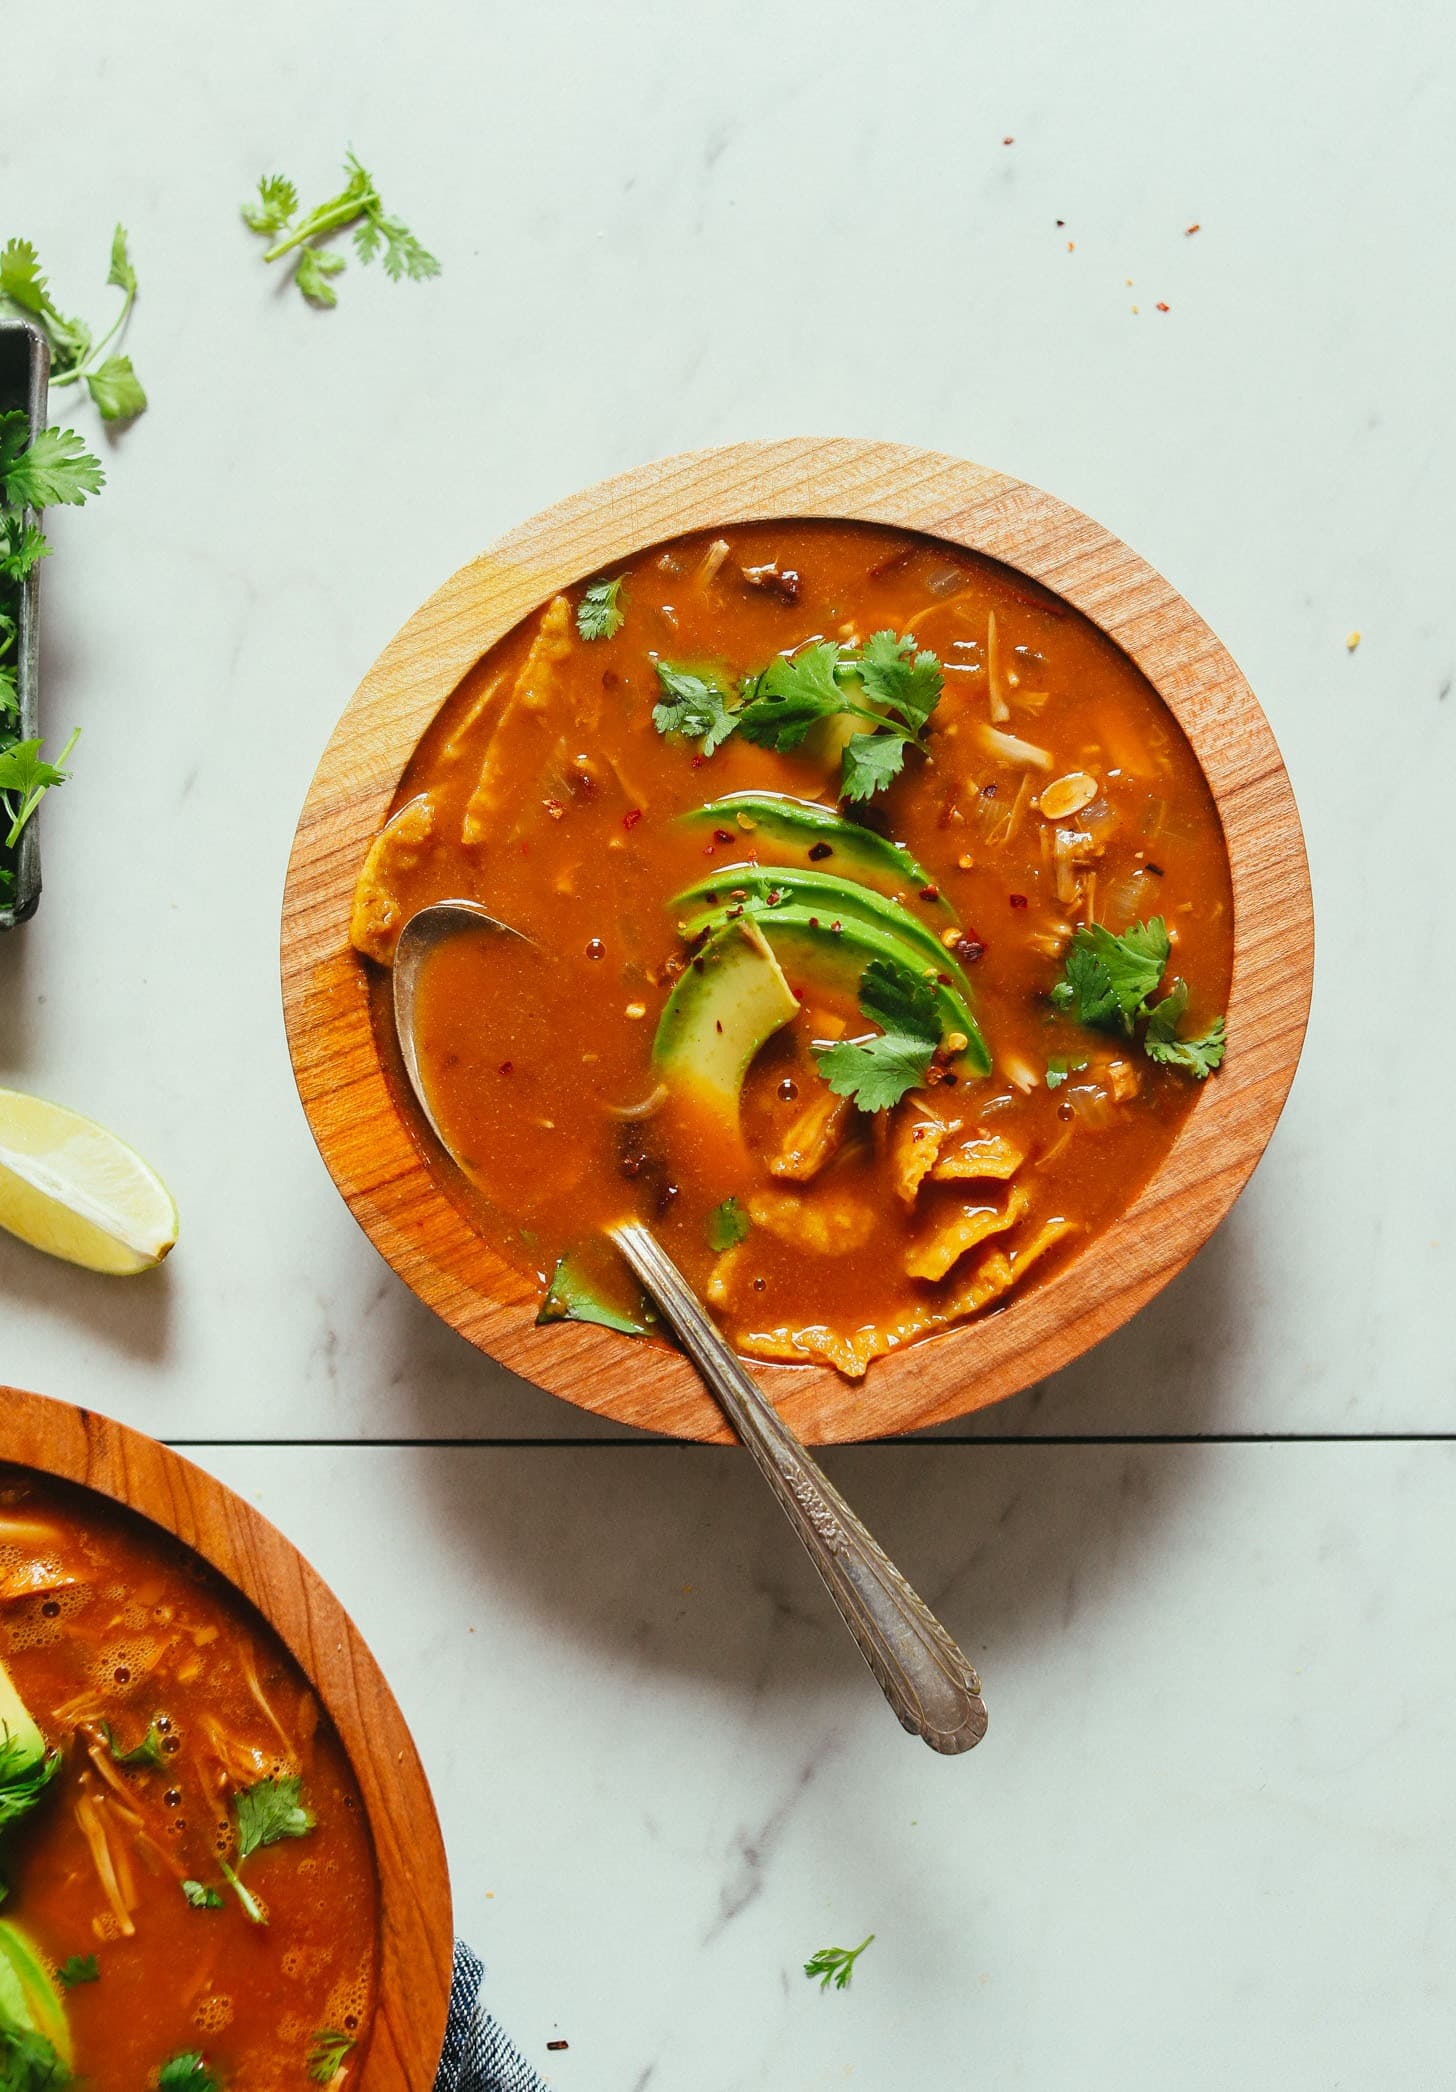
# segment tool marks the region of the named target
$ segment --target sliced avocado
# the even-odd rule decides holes
[[[16,2033],[37,2034],[50,2044],[68,2072],[72,2061],[71,2039],[63,2002],[34,1942],[14,1921],[0,1920],[0,2025]]]
[[[662,1012],[653,1047],[654,1059],[672,1086],[695,1093],[730,1119],[736,1119],[740,1092],[750,1063],[768,1038],[796,1015],[799,1006],[766,940],[747,916],[712,934],[680,976]]]
[[[771,938],[773,914],[780,905],[802,906],[827,923],[852,918],[884,928],[914,947],[923,959],[950,975],[968,996],[971,990],[963,970],[934,933],[895,900],[862,885],[830,873],[794,867],[767,867],[752,863],[729,864],[677,894],[669,905],[679,910],[705,903],[702,911],[687,918],[683,933],[690,939],[717,925],[734,892],[747,894],[746,910],[758,916]]]
[[[943,1035],[960,1032],[969,1042],[959,1057],[978,1073],[989,1073],[992,1059],[966,996],[956,983],[943,978],[946,969],[926,960],[922,952],[883,926],[845,916],[835,932],[818,911],[794,904],[785,904],[739,922],[756,921],[771,945],[781,967],[810,981],[824,981],[854,998],[865,967],[871,958],[879,958],[922,978],[932,975]]]
[[[646,1316],[623,1311],[606,1297],[606,1291],[575,1257],[568,1253],[558,1260],[536,1319],[538,1327],[565,1320],[591,1323],[629,1335],[640,1336],[650,1333]]]
[[[778,861],[837,870],[892,894],[909,886],[922,889],[929,877],[909,850],[842,816],[825,804],[770,792],[739,791],[679,817],[695,826],[714,825],[730,828]]]

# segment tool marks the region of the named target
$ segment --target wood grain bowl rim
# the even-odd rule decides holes
[[[211,1474],[141,1432],[72,1403],[0,1385],[0,1462],[83,1487],[147,1519],[203,1559],[251,1604],[276,1632],[311,1683],[339,1735],[360,1787],[375,1856],[379,1887],[376,2006],[357,2092],[418,2092],[432,2082],[443,2047],[453,1952],[451,1897],[444,1849],[430,1788],[409,1729],[377,1662],[337,1597],[294,1545],[263,1515]]]
[[[295,1075],[312,1132],[334,1180],[376,1249],[415,1292],[469,1341],[529,1380],[592,1412],[654,1432],[716,1442],[731,1436],[687,1363],[668,1349],[582,1325],[535,1326],[535,1295],[472,1226],[468,1202],[376,1050],[364,967],[347,942],[356,873],[422,734],[477,658],[550,596],[651,545],[696,529],[799,518],[859,520],[924,533],[996,559],[1047,587],[1099,626],[1147,676],[1191,742],[1222,820],[1234,890],[1234,956],[1227,1057],[1139,1195],[1087,1250],[1001,1310],[879,1360],[857,1385],[822,1367],[754,1366],[787,1421],[811,1444],[870,1438],[929,1426],[1000,1400],[1069,1362],[1126,1321],[1185,1265],[1233,1204],[1271,1135],[1296,1071],[1311,1001],[1313,926],[1307,862],[1297,810],[1278,746],[1253,692],[1216,636],[1166,580],[1099,524],[1045,492],[993,470],[922,449],[850,439],[759,441],[670,457],[592,486],[523,523],[444,583],[387,645],[343,712],[310,786],[291,853],[282,914],[284,1012]]]

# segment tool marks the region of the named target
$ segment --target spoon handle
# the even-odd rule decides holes
[[[979,1742],[988,1724],[978,1676],[964,1654],[829,1482],[750,1377],[677,1268],[649,1230],[635,1222],[623,1222],[609,1232],[723,1408],[799,1536],[892,1709],[904,1727],[944,1754],[959,1754]]]

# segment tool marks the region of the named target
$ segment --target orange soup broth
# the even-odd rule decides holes
[[[654,728],[655,657],[746,674],[814,637],[858,639],[889,627],[939,654],[946,676],[926,755],[910,751],[902,777],[854,815],[915,853],[939,899],[906,885],[896,897],[935,933],[959,925],[977,1014],[996,1061],[990,1077],[961,1076],[953,1097],[968,1126],[1008,1133],[1027,1150],[1033,1217],[1076,1224],[1039,1277],[1127,1205],[1165,1152],[1198,1093],[1192,1080],[1055,1014],[1047,1001],[1071,927],[1093,915],[1112,930],[1161,913],[1174,937],[1171,971],[1189,979],[1195,1025],[1224,1007],[1231,968],[1231,889],[1219,820],[1192,751],[1154,690],[1118,649],[1069,606],[995,564],[936,542],[857,524],[796,522],[733,527],[729,558],[706,580],[711,532],[647,551],[623,567],[625,623],[613,639],[573,642],[541,710],[501,709],[539,625],[534,616],[499,644],[467,678],[419,747],[395,802],[434,801],[436,838],[399,882],[402,914],[443,895],[476,898],[535,942],[467,936],[440,949],[421,982],[421,1054],[434,1111],[485,1199],[485,1223],[506,1259],[544,1284],[557,1258],[629,1212],[646,1218],[700,1289],[716,1265],[706,1220],[720,1202],[776,1187],[766,1162],[821,1081],[809,1045],[826,1030],[866,1031],[852,1004],[791,979],[806,1007],[759,1055],[745,1088],[741,1132],[674,1103],[642,1122],[613,1116],[654,1092],[653,1037],[682,947],[671,897],[696,880],[757,856],[752,831],[685,825],[677,818],[724,794],[753,787],[834,803],[839,762],[819,746],[784,755],[732,738],[708,760]],[[850,1328],[897,1313],[917,1290],[903,1259],[967,1187],[927,1183],[913,1214],[884,1185],[885,1115],[860,1116],[824,1180],[873,1204],[874,1227],[857,1247],[823,1255],[755,1228],[726,1321],[737,1337],[815,1321]],[[1098,776],[1098,853],[1075,906],[1059,893],[1051,824],[1036,812],[1037,787],[1078,769]],[[472,848],[459,840],[464,809],[487,761],[509,780],[509,801],[490,837]],[[1028,772],[985,742],[992,672],[1009,714],[1003,729],[1047,751],[1051,767]],[[744,584],[739,569],[775,562],[800,577],[796,602]],[[1053,1090],[1044,1075],[1055,1056],[1088,1063]],[[375,1018],[385,1039],[392,1023],[381,980]]]
[[[372,1848],[359,1792],[341,1746],[297,1667],[253,1610],[193,1555],[151,1527],[81,1491],[0,1469],[0,1655],[47,1741],[64,1749],[64,1764],[33,1812],[5,1836],[6,1917],[20,1923],[55,1969],[74,1956],[96,1955],[99,1977],[66,1993],[78,2077],[94,2092],[138,2092],[174,2054],[201,2051],[224,2084],[265,2092],[306,2087],[312,2038],[325,2027],[356,2037],[348,2058],[352,2083],[365,2054],[373,1998],[378,1890]],[[296,1773],[318,1824],[309,1835],[255,1851],[240,1871],[268,1921],[253,1923],[221,1875],[220,1860],[237,1858],[229,1802],[237,1786]],[[102,1887],[77,1809],[96,1794],[131,1893],[133,1936],[127,1937]],[[133,1749],[160,1715],[165,1768],[97,1768],[88,1752],[99,1720],[110,1723],[118,1748]],[[186,1879],[218,1888],[222,1908],[193,1909],[180,1888]]]

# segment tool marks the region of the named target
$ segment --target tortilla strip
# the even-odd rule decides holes
[[[988,1179],[1009,1180],[1025,1160],[1025,1154],[1003,1135],[977,1131],[955,1148],[939,1156],[930,1174],[937,1180]]]
[[[398,811],[373,841],[356,883],[350,922],[350,940],[356,950],[385,967],[390,965],[407,915],[394,887],[399,878],[418,869],[434,836],[434,803],[426,796],[420,796]]]
[[[1024,1217],[1030,1204],[1027,1192],[1013,1185],[1004,1210],[980,1205],[963,1204],[942,1224],[910,1249],[905,1259],[905,1271],[912,1277],[937,1281],[945,1277],[962,1255],[990,1236],[1008,1230]]]
[[[843,1139],[851,1108],[851,1101],[826,1089],[797,1115],[785,1134],[779,1151],[769,1162],[770,1172],[776,1176],[796,1181],[807,1181],[817,1174],[837,1151]]]
[[[461,839],[470,847],[486,840],[508,790],[521,782],[517,765],[496,760],[500,739],[521,715],[545,711],[552,693],[553,671],[572,651],[572,608],[568,598],[558,594],[545,609],[525,661],[506,700],[483,762],[480,776],[465,811]]]
[[[890,1159],[892,1179],[897,1194],[908,1207],[914,1205],[922,1182],[936,1163],[946,1140],[961,1130],[963,1121],[958,1115],[943,1119],[918,1100],[911,1100],[895,1114],[890,1137]]]

